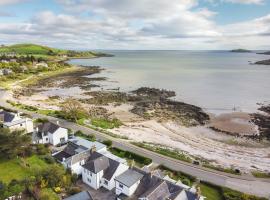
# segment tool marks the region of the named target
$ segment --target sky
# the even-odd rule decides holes
[[[141,49],[164,50],[217,50],[243,48],[254,50],[270,50],[270,0],[0,0],[0,44],[31,43],[35,43],[59,48],[80,49]]]

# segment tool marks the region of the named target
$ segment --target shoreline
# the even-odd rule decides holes
[[[252,170],[260,170],[264,171],[269,169],[270,158],[267,157],[270,150],[269,146],[266,147],[254,141],[243,138],[228,135],[211,130],[207,126],[201,125],[194,127],[185,127],[173,122],[160,122],[156,119],[150,119],[150,121],[130,111],[134,106],[133,102],[118,102],[120,103],[110,102],[105,105],[82,103],[86,108],[99,107],[106,109],[109,114],[121,120],[125,124],[117,128],[112,129],[111,132],[120,136],[127,136],[135,142],[141,142],[142,137],[147,142],[161,143],[166,146],[189,152],[190,156],[198,156],[208,160],[215,165],[229,167],[239,167],[243,172],[248,173]],[[96,79],[95,77],[100,71],[87,76],[91,79],[80,78],[75,80],[67,74],[63,81],[61,76],[64,72],[57,74],[60,76],[56,83],[65,86],[63,88],[56,86],[43,87],[38,89],[51,91],[52,92],[41,91],[28,97],[24,96],[17,99],[8,99],[18,101],[23,104],[36,106],[41,109],[52,109],[57,110],[60,103],[69,96],[79,99],[92,99],[94,92],[86,96],[87,88],[80,89],[76,88],[82,86],[81,81],[86,82],[90,80],[90,91],[97,91],[97,95],[102,93],[100,83],[105,79]],[[77,71],[80,66],[72,65]],[[76,86],[68,84],[64,84],[65,82],[74,83]],[[104,91],[112,94],[116,91],[108,91]],[[51,99],[57,95],[60,99]],[[245,158],[245,161],[239,159],[239,157]],[[258,159],[262,162],[258,165]],[[98,70],[103,70],[100,66]],[[49,76],[49,80],[54,79]],[[100,86],[93,86],[96,84]],[[82,77],[84,77],[82,72]],[[240,117],[240,122],[242,122]]]

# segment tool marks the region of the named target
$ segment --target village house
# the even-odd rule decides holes
[[[37,67],[41,67],[48,68],[48,64],[44,62],[38,62],[40,63],[36,63],[35,66],[35,67],[39,68]]]
[[[3,75],[9,75],[13,73],[13,71],[11,69],[5,68],[3,69],[2,70]]]
[[[115,186],[115,177],[123,173],[124,172],[129,168],[125,160],[113,155],[108,152],[107,151],[104,155],[104,152],[99,153],[97,152],[91,152],[91,155],[83,166],[82,177],[83,182],[90,186],[91,187],[97,190],[101,187],[103,187],[109,190],[111,190],[116,187]]]
[[[56,124],[51,122],[47,122],[37,126],[32,139],[34,144],[50,144],[55,146],[59,144],[63,144],[67,143],[68,139],[68,130],[65,128],[59,126],[58,121]]]
[[[156,175],[152,172],[149,173],[137,168],[133,168],[126,171],[120,175],[115,178],[115,183],[116,187],[115,192],[117,196],[117,200],[124,200],[128,199],[137,200],[153,200],[160,199],[181,200],[202,200],[205,198],[200,196],[200,194],[195,191],[186,188],[176,184],[175,183],[164,179]]]
[[[24,130],[26,134],[27,133],[33,133],[34,128],[33,127],[33,123],[32,119],[28,118],[24,118],[20,116],[20,113],[13,113],[5,111],[0,111],[0,121],[1,125],[3,128],[7,128],[11,130],[11,131],[16,130]]]
[[[78,137],[73,137],[75,138],[70,139],[66,147],[62,150],[52,154],[52,155],[58,162],[62,163],[64,167],[70,169],[73,174],[81,175],[82,173],[82,167],[91,154],[91,150],[95,149],[95,151],[101,152],[106,151],[106,147],[104,144],[97,142],[92,142],[82,138]]]

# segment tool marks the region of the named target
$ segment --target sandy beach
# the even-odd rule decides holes
[[[135,106],[129,103],[123,103],[116,105],[112,102],[107,105],[98,105],[105,108],[110,115],[122,121],[124,125],[119,128],[110,130],[112,133],[127,137],[132,140],[138,142],[145,142],[152,143],[186,152],[188,155],[208,160],[211,164],[229,168],[233,167],[239,169],[243,172],[249,173],[252,170],[270,171],[270,146],[260,143],[241,137],[236,137],[232,134],[226,134],[222,132],[238,133],[241,135],[250,135],[257,134],[258,130],[256,126],[250,122],[250,114],[242,112],[236,112],[217,115],[210,114],[210,121],[207,125],[192,127],[185,127],[178,124],[173,121],[162,122],[157,120],[147,120],[129,111]],[[22,96],[15,98],[10,95],[6,96],[6,99],[19,102],[28,105],[36,106],[42,109],[50,109],[59,110],[59,104],[69,97],[77,99],[92,98],[84,93],[86,92],[76,86],[63,88],[53,87],[46,87],[40,88],[41,92],[37,92],[30,96]],[[91,105],[84,103],[83,108],[90,108],[97,105]],[[208,127],[215,127],[221,131],[215,131]],[[21,88],[17,84],[16,89]],[[56,96],[58,98],[52,98]]]

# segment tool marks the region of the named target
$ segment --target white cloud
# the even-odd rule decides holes
[[[251,49],[265,47],[269,39],[270,15],[249,21],[221,26],[215,23],[213,16],[218,14],[206,8],[199,8],[196,0],[171,0],[169,4],[166,0],[142,0],[132,1],[120,0],[112,2],[111,0],[57,0],[60,5],[64,8],[66,14],[56,14],[51,11],[45,11],[37,14],[30,20],[23,23],[0,23],[0,42],[7,41],[18,42],[21,38],[22,42],[35,42],[65,47],[80,48],[104,48],[127,49],[216,49],[233,48],[245,44]]]

